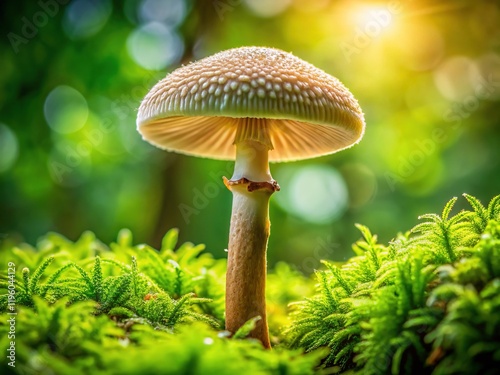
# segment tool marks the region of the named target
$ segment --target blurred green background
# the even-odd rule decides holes
[[[354,93],[365,113],[367,126],[363,141],[355,147],[335,155],[301,162],[271,165],[273,175],[283,190],[273,196],[270,212],[272,224],[269,257],[271,265],[280,259],[292,262],[307,273],[320,266],[319,259],[344,260],[351,255],[350,245],[360,237],[353,223],[366,224],[384,241],[416,224],[418,215],[434,211],[452,197],[467,192],[486,202],[500,191],[500,6],[498,1],[430,1],[228,0],[58,0],[2,2],[0,60],[0,231],[2,237],[33,242],[46,231],[57,231],[74,240],[85,230],[93,230],[102,241],[112,241],[121,227],[132,229],[136,241],[158,246],[164,233],[171,227],[179,227],[181,239],[204,244],[218,257],[225,257],[232,195],[222,185],[221,176],[231,176],[232,164],[163,152],[142,141],[135,129],[135,116],[141,99],[156,82],[178,66],[225,49],[247,45],[271,46],[290,52],[339,78]]]

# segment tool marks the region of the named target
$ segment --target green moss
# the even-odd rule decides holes
[[[76,243],[51,232],[40,240],[35,248],[25,244],[5,248],[0,253],[0,264],[15,264],[16,295],[14,307],[8,297],[9,277],[3,269],[0,281],[0,348],[4,354],[10,346],[8,313],[16,311],[16,368],[9,367],[6,356],[0,358],[1,373],[44,374],[302,374],[325,373],[399,374],[493,374],[500,365],[500,196],[494,198],[486,208],[473,197],[465,195],[473,210],[450,214],[456,199],[451,200],[440,215],[422,215],[423,222],[405,234],[400,234],[387,245],[380,244],[366,227],[357,225],[364,238],[352,246],[355,256],[340,266],[324,260],[325,270],[315,272],[317,285],[287,264],[279,263],[269,275],[267,292],[270,330],[274,349],[266,352],[258,343],[246,337],[255,321],[250,321],[230,340],[224,330],[224,288],[225,260],[215,259],[200,245],[186,243],[177,247],[177,230],[166,233],[160,250],[144,245],[134,245],[131,231],[121,230],[116,242],[106,246],[86,231]]]
[[[327,347],[329,351],[321,367],[337,366],[341,369],[366,374],[494,374],[500,366],[500,295],[498,291],[500,267],[500,199],[496,196],[486,208],[472,196],[464,195],[474,209],[450,216],[456,197],[447,203],[441,215],[430,214],[421,216],[424,221],[407,233],[399,236],[387,246],[380,245],[366,227],[358,226],[365,238],[353,246],[356,256],[339,268],[325,261],[328,270],[317,272],[319,283],[316,295],[295,305],[292,324],[287,330],[290,347],[304,347],[308,352],[320,347]]]

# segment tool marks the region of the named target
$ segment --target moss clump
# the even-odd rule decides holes
[[[287,305],[291,300],[301,298],[300,290],[312,290],[312,282],[285,264],[279,264],[270,277],[276,283],[269,285],[270,301],[269,306],[274,312],[272,330],[277,351],[266,351],[257,342],[247,339],[248,327],[244,327],[234,336],[238,339],[229,339],[224,331],[224,277],[226,266],[225,260],[216,260],[208,253],[203,253],[204,246],[185,243],[177,248],[177,230],[173,229],[165,235],[161,249],[157,250],[145,245],[133,245],[131,233],[127,230],[120,231],[116,243],[105,246],[90,232],[84,233],[78,241],[72,242],[57,234],[50,233],[40,240],[36,248],[23,244],[3,249],[0,253],[0,263],[15,265],[15,306],[8,298],[9,275],[3,273],[0,282],[0,348],[4,353],[10,344],[8,313],[16,311],[16,368],[8,366],[9,359],[4,356],[0,359],[0,373],[39,374],[264,374],[272,373],[313,374],[320,361],[321,352],[304,355],[301,349],[290,350],[280,345],[278,322],[286,321]],[[285,291],[277,284],[285,279],[298,287]]]
[[[405,234],[400,235],[387,246],[381,245],[366,227],[358,226],[365,238],[353,246],[356,256],[340,267],[324,261],[328,270],[317,272],[319,283],[316,295],[295,305],[292,324],[287,330],[290,346],[305,348],[308,352],[326,346],[330,351],[323,359],[322,367],[337,366],[341,370],[364,374],[494,374],[500,365],[500,196],[494,198],[486,208],[474,197],[464,195],[474,210],[461,212],[454,216],[449,216],[457,198],[448,202],[441,215],[430,214],[421,216],[424,221]]]
[[[225,260],[215,260],[202,246],[185,243],[177,248],[177,230],[166,233],[160,250],[144,245],[133,245],[132,234],[126,230],[121,231],[116,242],[106,246],[87,231],[74,243],[53,232],[41,239],[35,248],[25,244],[5,246],[0,253],[0,263],[15,265],[15,277],[2,270],[0,282],[0,349],[5,353],[10,344],[8,313],[16,311],[16,368],[9,366],[9,358],[0,358],[1,373],[52,374],[280,374],[347,373],[374,374],[494,374],[500,366],[500,196],[494,198],[486,208],[472,196],[464,195],[473,208],[451,216],[455,198],[446,205],[441,215],[422,215],[423,222],[405,234],[400,234],[388,245],[379,244],[367,228],[357,225],[364,238],[352,246],[356,256],[340,266],[324,261],[325,269],[316,273],[318,283],[315,291],[312,281],[285,264],[278,264],[268,278],[268,306],[274,351],[266,351],[257,342],[245,338],[254,322],[250,321],[229,340],[224,330],[224,286]],[[9,283],[15,279],[15,305],[8,298]]]

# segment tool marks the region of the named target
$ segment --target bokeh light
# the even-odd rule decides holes
[[[340,173],[332,167],[320,164],[299,167],[293,167],[281,168],[277,174],[277,179],[285,188],[280,193],[276,195],[276,201],[282,209],[307,222],[318,224],[323,224],[331,222],[340,217],[346,209],[348,204],[348,192],[347,187]]]
[[[57,87],[50,92],[45,101],[44,108],[44,113],[46,121],[51,128],[58,133],[63,134],[73,133],[83,127],[88,117],[88,105],[86,100],[80,92],[69,86],[62,85]]]
[[[187,10],[185,0],[143,0],[139,7],[139,20],[143,23],[147,23],[155,21],[164,23],[173,27],[178,25],[182,22],[186,15]]]
[[[0,173],[4,172],[10,169],[14,164],[18,156],[19,148],[18,141],[16,136],[14,132],[6,125],[0,123]]]
[[[147,69],[154,70],[159,70],[164,68],[179,61],[182,56],[184,48],[183,42],[177,32],[158,22],[151,22],[138,28],[131,33],[127,41],[127,45],[130,56],[136,61],[136,63]]]
[[[292,0],[275,0],[271,1],[265,0],[244,0],[247,7],[255,14],[261,17],[273,17],[285,11],[291,4]]]
[[[474,95],[475,91],[480,83],[481,79],[480,71],[478,67],[472,59],[464,56],[454,56],[443,62],[434,72],[434,77],[436,86],[444,97],[450,100],[454,100],[459,101],[470,95]]]
[[[85,38],[92,36],[99,32],[106,24],[112,12],[112,2],[109,0],[74,0],[65,7],[65,12],[63,22],[64,29],[67,35],[72,39]]]

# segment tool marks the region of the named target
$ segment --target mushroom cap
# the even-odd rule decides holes
[[[365,125],[363,113],[354,97],[340,81],[321,70],[289,53],[274,48],[254,47],[243,47],[224,51],[178,68],[156,84],[146,96],[139,107],[136,127],[145,140],[161,148],[186,154],[233,161],[236,155],[234,143],[238,127],[248,123],[249,119],[259,119],[255,122],[265,130],[270,141],[269,161],[276,162],[305,159],[330,154],[356,144],[362,137]]]

